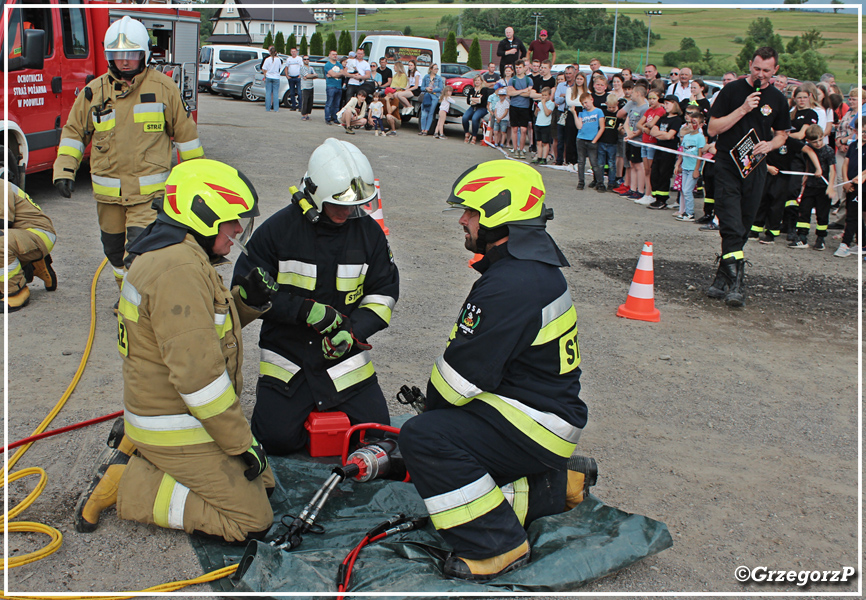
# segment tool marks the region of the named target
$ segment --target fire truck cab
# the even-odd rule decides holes
[[[5,8],[0,33],[3,51],[8,57],[8,71],[4,74],[3,91],[8,107],[8,118],[4,120],[3,163],[9,180],[23,188],[26,174],[51,169],[56,158],[60,135],[76,97],[91,80],[106,72],[108,67],[103,50],[104,35],[111,23],[127,15],[141,21],[151,34],[152,56],[150,65],[171,76],[179,86],[183,97],[193,111],[197,109],[197,67],[200,23],[198,12],[165,7],[97,3],[86,0],[48,0],[39,4],[18,0],[0,0],[0,9]],[[84,155],[89,156],[89,145]]]

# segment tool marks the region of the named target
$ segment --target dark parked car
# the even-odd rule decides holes
[[[466,73],[473,70],[472,68],[466,65],[457,63],[442,63],[440,69],[440,76],[446,79],[450,78],[463,76]]]
[[[256,72],[256,67],[261,64],[262,59],[253,59],[225,69],[217,69],[211,82],[211,87],[213,91],[225,95],[231,96],[238,99],[243,98],[250,101],[255,101],[256,97],[251,94],[251,89]]]

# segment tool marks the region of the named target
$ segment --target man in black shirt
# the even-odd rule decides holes
[[[769,83],[778,69],[778,56],[776,51],[768,46],[756,49],[749,64],[750,72],[749,77],[732,82],[720,91],[711,109],[708,130],[709,136],[717,136],[715,161],[716,201],[714,206],[719,219],[721,239],[721,258],[714,282],[707,292],[710,297],[724,299],[728,306],[739,307],[745,304],[743,280],[744,272],[744,246],[760,202],[767,170],[763,164],[753,169],[743,178],[730,152],[753,129],[759,142],[752,149],[753,162],[760,155],[767,155],[785,143],[790,125],[787,100],[781,92]]]
[[[504,78],[504,69],[506,65],[513,65],[519,60],[526,56],[527,51],[522,41],[514,36],[514,31],[512,27],[506,27],[505,32],[505,38],[500,41],[497,50],[497,54],[500,58],[500,75]]]

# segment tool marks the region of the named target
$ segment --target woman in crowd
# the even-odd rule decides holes
[[[419,135],[427,135],[435,117],[435,112],[439,96],[442,92],[445,86],[444,79],[438,75],[438,65],[433,64],[429,67],[428,74],[423,77],[421,87],[424,93],[421,109]]]
[[[414,97],[421,95],[421,75],[417,70],[416,63],[410,60],[408,63],[408,69],[406,73],[407,79],[407,86],[404,90],[396,92],[395,96],[403,106],[402,114],[412,114],[412,106],[410,100]]]
[[[586,75],[582,72],[576,72],[574,83],[569,89],[565,97],[567,112],[565,124],[565,162],[569,165],[573,165],[577,163],[577,145],[576,147],[577,133],[576,118],[583,110],[580,100],[581,95],[588,92],[586,81]]]
[[[483,86],[483,81],[480,75],[475,75],[473,82],[473,87],[471,91],[467,88],[466,93],[468,108],[464,113],[462,121],[464,132],[464,142],[474,144],[478,141],[478,132],[481,121],[487,113],[487,101],[493,90],[492,88]]]
[[[699,79],[693,79],[690,83],[690,98],[681,102],[680,108],[684,113],[688,105],[696,106],[704,116],[705,121],[709,120],[710,101],[705,97],[708,87],[704,81]]]

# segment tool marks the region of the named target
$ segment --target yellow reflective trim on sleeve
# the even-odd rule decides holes
[[[125,419],[125,433],[135,442],[163,447],[174,447],[194,445],[213,442],[214,440],[194,417],[187,415],[187,419],[197,422],[198,426],[182,427],[171,429],[147,429],[131,424],[129,415]],[[146,423],[153,418],[143,417],[137,417],[137,421]]]
[[[203,157],[204,155],[204,151],[200,140],[197,138],[188,142],[180,143],[176,143],[180,158],[183,161],[191,159]]]
[[[365,308],[370,310],[382,319],[386,324],[390,324],[392,314],[392,310],[387,306],[382,304],[372,303],[366,303],[359,306],[359,308]]]
[[[576,325],[576,311],[573,304],[566,312],[545,326],[540,329],[538,334],[532,344],[532,346],[542,345],[558,338],[568,331]]]
[[[83,156],[85,147],[80,141],[68,138],[63,138],[58,147],[58,156],[66,155],[80,161]]]
[[[471,401],[473,397],[468,398],[463,396],[453,388],[445,379],[440,372],[438,366],[434,364],[430,380],[436,390],[451,404],[458,406],[464,405]]]
[[[223,339],[227,332],[231,331],[233,327],[231,313],[223,314],[215,314],[215,326],[219,339]]]
[[[139,319],[139,307],[141,300],[141,296],[133,286],[124,278],[123,284],[121,290],[121,295],[118,304],[118,313],[128,320],[137,323]]]
[[[189,406],[190,411],[198,420],[204,420],[221,414],[230,408],[236,399],[236,395],[233,387],[228,387],[220,396],[209,402],[200,406]]]
[[[501,489],[496,487],[479,498],[461,506],[442,512],[430,515],[431,521],[437,529],[449,529],[469,522],[486,514],[501,504],[505,499]]]
[[[576,442],[571,442],[560,437],[535,420],[526,413],[494,394],[483,392],[477,396],[477,399],[486,403],[498,411],[508,421],[525,435],[552,453],[564,457],[570,457],[576,447]],[[544,413],[549,417],[549,413]]]

